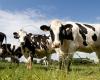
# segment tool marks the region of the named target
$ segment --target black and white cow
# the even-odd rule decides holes
[[[21,53],[25,56],[27,65],[28,70],[29,69],[31,69],[32,65],[32,63],[33,57],[35,53],[35,48],[33,44],[32,45],[32,41],[30,37],[32,36],[26,33],[26,32],[21,29],[20,31],[16,32],[13,33],[15,39],[18,39],[20,43],[21,49]],[[26,50],[27,50],[27,51],[26,52]]]
[[[67,58],[68,63],[67,68],[69,70],[70,70],[70,66],[72,57],[75,52],[76,51],[91,52],[96,52],[99,58],[100,58],[100,52],[99,54],[100,50],[100,24],[95,24],[91,25],[89,24],[85,24],[73,22],[63,22],[59,20],[53,20],[50,25],[51,26],[43,25],[40,27],[42,29],[40,30],[49,31],[52,39],[52,47],[55,48],[56,52],[59,53],[60,57],[60,62],[64,60],[64,58]]]
[[[12,44],[2,44],[1,48],[2,50],[1,54],[0,55],[1,58],[4,59],[7,57],[10,57],[12,62],[20,64],[19,63],[18,57],[19,59],[22,55],[21,50],[21,48]]]
[[[7,43],[7,39],[6,34],[5,34],[1,32],[0,33],[0,57],[3,59],[7,58],[5,57],[10,57],[14,59],[12,60],[18,61],[17,59],[15,60],[15,56],[19,57],[19,55],[22,55],[20,54],[15,53],[17,54],[14,53],[17,52],[17,50],[16,50],[14,45],[10,44]],[[3,43],[3,42],[5,38],[5,43]],[[11,46],[12,46],[12,47],[11,48]]]
[[[0,33],[0,48],[2,44],[5,37],[5,43],[7,43],[6,34],[5,34],[1,32]]]
[[[29,63],[28,68],[31,68],[32,66],[31,67],[33,58],[35,55],[39,56],[39,54],[41,58],[41,54],[43,58],[43,56],[47,56],[47,54],[48,46],[47,48],[48,43],[47,39],[50,37],[45,35],[34,34],[28,33],[28,35],[25,31],[21,30],[18,32],[14,32],[13,35],[14,33],[14,38],[19,39],[19,41],[22,47],[22,52],[25,56],[27,59],[27,64],[28,63]],[[27,50],[28,54],[27,54],[24,54],[27,52],[23,50]],[[27,55],[29,57],[27,58],[26,55]]]
[[[2,47],[1,49],[2,45],[2,44],[5,38],[5,44],[7,44],[7,41],[6,34],[5,34],[1,32],[0,33],[0,55],[2,52]]]

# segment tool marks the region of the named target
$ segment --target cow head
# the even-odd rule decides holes
[[[15,39],[19,39],[19,34],[16,32],[13,33]]]
[[[19,39],[19,42],[22,43],[24,42],[24,39],[27,34],[26,32],[21,29],[20,31],[16,32],[13,33],[15,39]]]
[[[51,36],[52,42],[52,47],[57,48],[59,48],[63,43],[64,38],[65,39],[69,40],[73,40],[72,29],[73,26],[70,24],[63,25],[61,22],[62,21],[55,20],[51,22],[50,26],[44,25],[43,25],[39,28],[44,31],[49,31]]]

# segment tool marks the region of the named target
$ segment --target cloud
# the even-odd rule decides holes
[[[39,29],[42,24],[47,24],[49,20],[44,16],[46,15],[42,15],[39,11],[35,10],[28,9],[24,11],[15,11],[15,12],[4,10],[0,10],[0,32],[4,32],[7,36],[8,40],[8,43],[13,42],[14,42],[13,33],[14,32],[20,30],[22,27],[25,31],[29,32],[36,33],[34,34],[39,33],[37,34],[42,33],[44,32]]]
[[[100,20],[100,19],[99,15],[97,18],[96,16],[96,20]]]

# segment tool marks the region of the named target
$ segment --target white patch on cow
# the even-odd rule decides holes
[[[42,46],[40,44],[40,50],[43,50]]]
[[[20,43],[24,42],[24,37],[25,37],[27,33],[21,29],[18,33],[20,37],[19,36],[19,41]]]
[[[40,43],[43,45],[43,42]]]
[[[34,35],[32,35],[31,38],[32,42],[34,42]]]
[[[45,56],[42,58],[41,59],[43,62],[44,67],[48,67],[48,64],[47,57]]]
[[[62,25],[60,21],[58,20],[53,20],[51,23],[51,28],[54,34],[55,38],[54,42],[53,43],[52,47],[59,44],[60,43],[59,38],[59,30]]]
[[[94,25],[96,36],[97,34],[97,41],[93,43],[97,46],[100,46],[100,24],[92,24],[93,27]]]
[[[37,42],[37,45],[39,45],[39,42]]]
[[[32,42],[34,42],[34,39],[32,39]]]
[[[26,59],[23,55],[20,59],[20,63],[21,62],[29,63],[31,61],[31,57],[30,56],[27,58]]]
[[[27,59],[28,64],[31,60],[31,57],[29,56]]]

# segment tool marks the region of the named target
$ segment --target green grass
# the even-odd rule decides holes
[[[33,66],[31,70],[26,69],[25,64],[19,64],[19,66],[17,66],[17,65],[13,63],[13,64],[5,62],[0,62],[0,80],[100,80],[100,65],[94,65],[90,64],[92,65],[89,64],[85,65],[87,64],[83,65],[72,65],[72,71],[68,73],[67,74],[66,70],[59,70],[58,67],[59,66],[53,65],[47,70],[44,70],[46,69],[42,66],[44,65],[39,65],[33,64]]]

